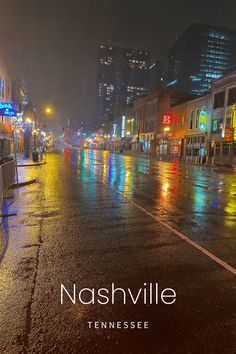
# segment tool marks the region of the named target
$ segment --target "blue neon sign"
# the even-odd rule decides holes
[[[0,102],[0,110],[11,109],[9,110],[14,110],[14,104],[11,102]]]
[[[0,102],[0,115],[3,116],[11,117],[16,116],[16,111],[13,103],[11,102]]]

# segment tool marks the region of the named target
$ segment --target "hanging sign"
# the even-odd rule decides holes
[[[5,116],[12,117],[16,115],[16,110],[15,112],[14,104],[11,102],[0,102],[0,114],[1,116]]]
[[[205,131],[206,129],[206,111],[202,110],[200,113],[199,118],[199,128],[201,131]]]
[[[233,107],[232,112],[232,126],[234,130],[233,133],[233,141],[236,141],[236,103]]]

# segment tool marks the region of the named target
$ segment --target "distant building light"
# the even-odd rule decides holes
[[[156,66],[156,63],[153,63],[150,67],[149,69],[151,69]]]
[[[167,86],[172,86],[176,84],[177,82],[177,80],[174,80],[169,82],[168,81]]]

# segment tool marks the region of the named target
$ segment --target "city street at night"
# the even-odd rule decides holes
[[[236,354],[236,41],[235,0],[223,3],[217,0],[180,1],[142,0],[59,0],[0,0],[0,269],[0,354]]]
[[[10,189],[4,202],[4,214],[14,214],[4,219],[1,236],[5,244],[0,265],[0,353],[8,354],[21,353],[139,353],[205,353],[234,354],[236,349],[235,319],[236,315],[235,249],[236,245],[236,178],[233,168],[206,167],[175,162],[162,162],[141,157],[136,157],[99,150],[65,148],[60,151],[47,154],[45,165],[33,167],[19,167],[19,171],[37,178],[36,182],[17,189]],[[142,298],[135,304],[128,300],[123,305],[121,294],[117,294],[115,305],[110,302],[104,306],[97,302],[83,305],[77,296],[75,305],[64,292],[64,301],[61,305],[61,283],[72,296],[74,283],[78,291],[83,288],[98,289],[103,288],[110,289],[113,282],[116,288],[130,289],[136,298],[140,288],[157,283],[160,292],[166,288],[175,289],[176,301],[169,306],[159,299],[158,303],[143,302]],[[130,328],[100,328],[100,322],[148,322],[148,329]]]

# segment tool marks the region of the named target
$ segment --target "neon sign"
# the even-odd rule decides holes
[[[180,120],[179,116],[178,116],[174,113],[168,113],[163,115],[162,124],[165,125],[178,125],[180,124]]]
[[[14,110],[14,104],[11,102],[0,102],[0,110],[6,110],[4,109]]]
[[[113,136],[116,136],[117,126],[117,124],[113,124]]]
[[[200,112],[199,119],[199,129],[202,131],[206,130],[206,114],[205,110],[203,110]]]
[[[18,128],[23,126],[23,112],[19,113],[17,113],[16,116],[12,117],[11,120],[11,125],[14,127],[18,127]]]
[[[125,122],[126,118],[124,114],[122,117],[121,135],[121,137],[124,137],[125,135]]]
[[[212,130],[213,132],[217,132],[218,130],[218,123],[217,119],[214,119],[212,125]]]
[[[232,116],[233,114],[232,119],[233,117],[232,122],[234,130],[233,135],[233,140],[236,141],[236,105],[234,105],[232,112]]]
[[[6,116],[11,117],[16,116],[16,112],[14,106],[15,105],[11,102],[0,102],[0,115],[2,116]]]
[[[163,115],[163,119],[162,124],[165,125],[170,125],[171,123],[171,115],[167,114],[169,115]]]
[[[0,114],[3,116],[12,117],[16,116],[16,112],[14,110],[6,109],[1,111],[0,109]]]
[[[180,149],[179,145],[174,145],[173,148],[173,153],[179,153],[179,149]]]

